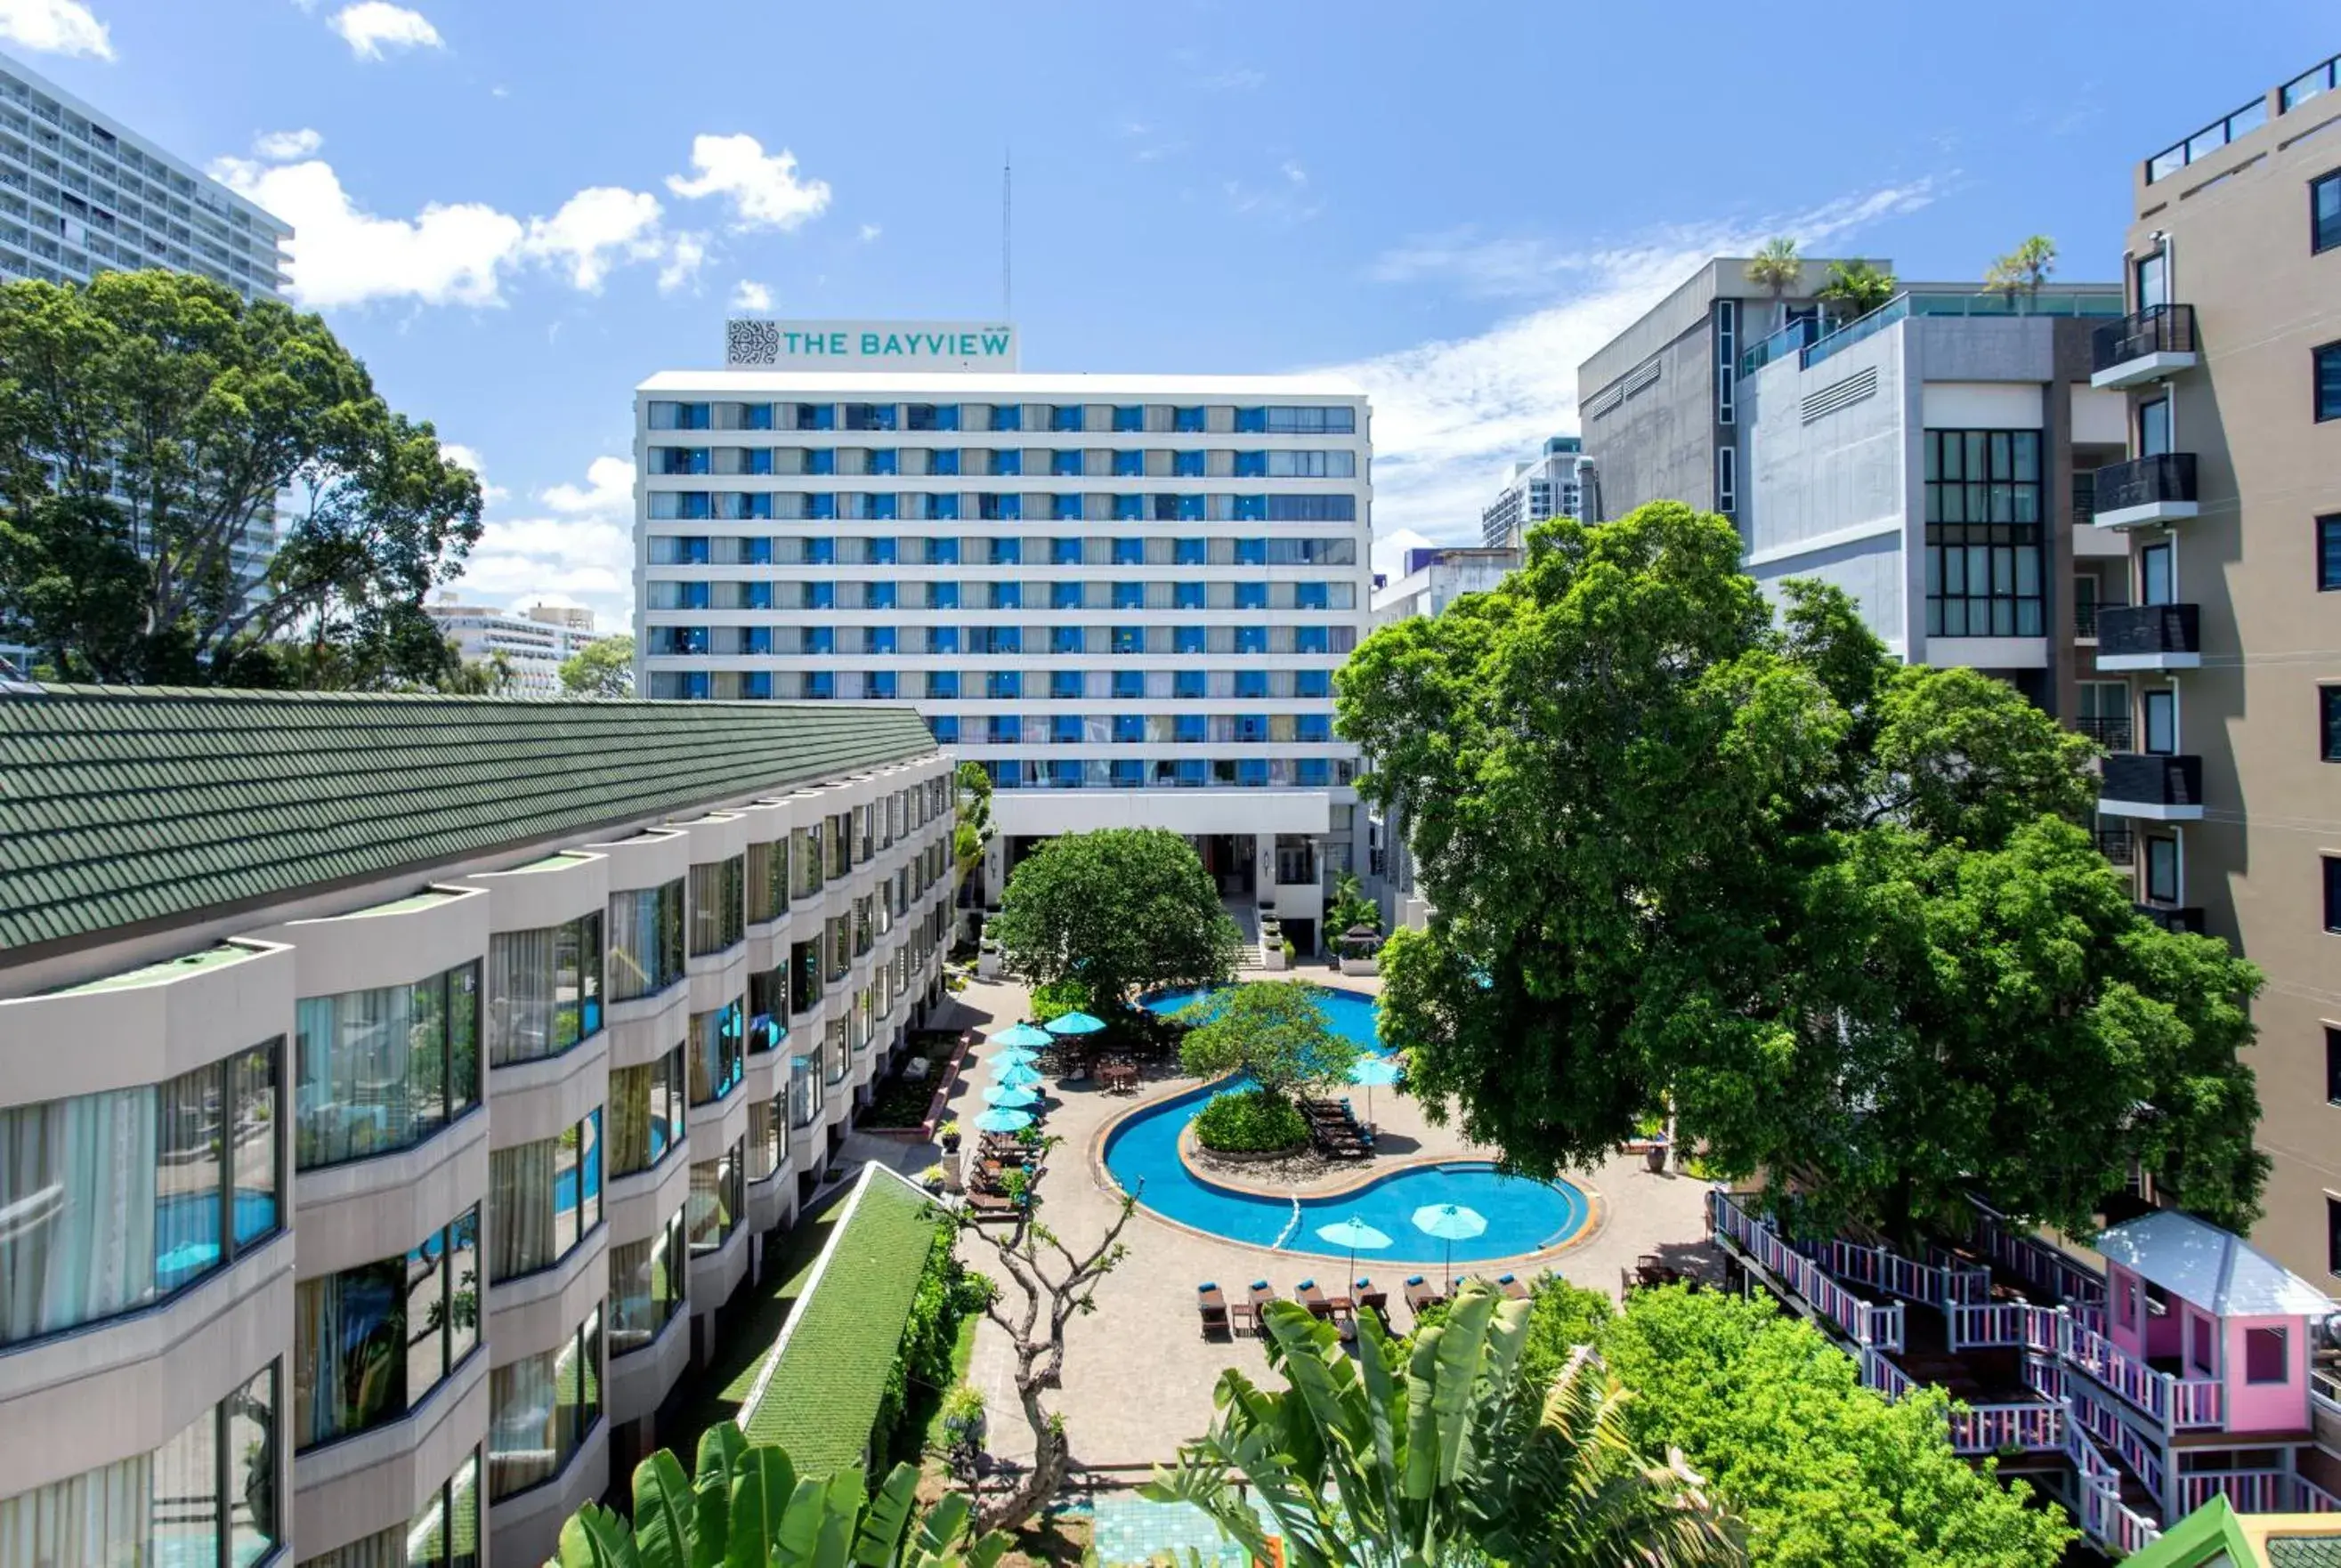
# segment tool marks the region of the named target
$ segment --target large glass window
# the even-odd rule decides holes
[[[609,1083],[609,1175],[614,1178],[652,1168],[686,1138],[685,1048],[680,1045],[652,1063],[611,1069]]]
[[[785,964],[772,969],[752,973],[749,978],[746,1047],[748,1054],[755,1055],[777,1049],[787,1039],[789,1009],[789,968]]]
[[[329,1552],[301,1559],[300,1568],[478,1568],[481,1539],[479,1458],[476,1454],[467,1456],[450,1479],[441,1485],[411,1520]]]
[[[716,1160],[695,1163],[690,1167],[690,1191],[686,1208],[689,1247],[692,1256],[718,1251],[737,1228],[744,1209],[744,1138]]]
[[[598,1032],[602,1026],[603,915],[598,910],[560,926],[493,936],[489,952],[487,1027],[490,1065],[498,1066],[553,1056]]]
[[[686,1302],[684,1211],[679,1207],[655,1236],[610,1248],[611,1294],[609,1355],[613,1358],[648,1346]]]
[[[308,1448],[395,1420],[423,1401],[479,1343],[478,1208],[430,1235],[405,1255],[296,1285],[294,1424],[296,1450]]]
[[[2341,342],[2318,347],[2314,352],[2314,402],[2315,418],[2319,422],[2341,418]]]
[[[279,1229],[281,1220],[277,1097],[279,1045],[272,1043],[192,1071],[166,1083],[0,1109],[0,1345],[17,1343],[144,1307],[206,1276]]]
[[[560,1347],[499,1367],[491,1374],[489,1463],[491,1500],[500,1500],[556,1477],[564,1469],[600,1418],[602,1393],[602,1314],[598,1307]]]
[[[2341,172],[2335,172],[2310,182],[2312,233],[2312,253],[2319,253],[2341,245]]]
[[[692,1105],[702,1105],[723,1099],[741,1081],[744,1072],[744,1047],[742,1003],[737,998],[723,1007],[690,1017],[689,1084]]]
[[[792,897],[796,899],[810,897],[822,890],[824,880],[824,860],[822,823],[792,829],[791,836]]]
[[[608,938],[608,989],[611,1001],[621,1001],[657,994],[683,978],[684,883],[679,878],[656,888],[625,890],[611,898]]]
[[[413,1146],[479,1102],[479,965],[474,961],[413,984],[301,999],[297,1005],[296,1165],[302,1169],[315,1168]]]
[[[690,869],[690,930],[689,951],[693,957],[722,952],[744,939],[743,909],[744,858],[736,856],[719,862],[692,866]]]
[[[776,840],[749,845],[746,854],[747,920],[757,923],[772,921],[784,914],[790,898],[790,845],[787,837]]]
[[[2178,843],[2174,838],[2150,837],[2145,840],[2146,892],[2149,901],[2175,907],[2180,898]]]
[[[2037,637],[2045,635],[2040,500],[2040,438],[2037,431],[1925,431],[1928,635],[1949,637]]]
[[[749,1124],[746,1136],[747,1178],[752,1182],[764,1180],[776,1173],[786,1162],[787,1110],[782,1100],[753,1101],[749,1107]]]
[[[493,1151],[490,1157],[491,1283],[501,1283],[551,1266],[565,1255],[599,1224],[603,1163],[601,1142],[603,1114],[598,1108],[553,1137]]]

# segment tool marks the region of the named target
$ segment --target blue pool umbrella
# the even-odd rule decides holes
[[[1001,1046],[1038,1050],[1051,1046],[1054,1037],[1044,1030],[1026,1023],[1021,1022],[991,1037],[992,1043]]]
[[[1369,1124],[1373,1120],[1372,1090],[1376,1086],[1387,1087],[1399,1081],[1400,1075],[1397,1063],[1390,1058],[1370,1054],[1361,1054],[1354,1063],[1349,1076],[1350,1083],[1368,1087],[1369,1093]]]
[[[1439,1204],[1419,1207],[1411,1216],[1412,1223],[1420,1231],[1447,1242],[1447,1287],[1451,1294],[1451,1253],[1453,1241],[1475,1238],[1485,1232],[1488,1223],[1479,1213],[1466,1206],[1453,1204]]]
[[[991,1107],[973,1117],[973,1125],[980,1132],[1006,1134],[1018,1132],[1033,1125],[1034,1118],[1025,1111],[1005,1107]]]
[[[1316,1233],[1320,1238],[1350,1248],[1350,1278],[1354,1281],[1357,1252],[1360,1250],[1377,1250],[1391,1245],[1391,1237],[1353,1216],[1335,1224],[1320,1227]]]
[[[1029,1066],[1040,1060],[1038,1052],[1020,1047],[1010,1047],[994,1053],[988,1060],[995,1069]]]
[[[1042,1076],[1032,1067],[1021,1064],[994,1068],[993,1078],[998,1085],[1011,1087],[1032,1087],[1042,1082]]]
[[[1046,1025],[1046,1031],[1052,1036],[1081,1036],[1098,1032],[1107,1027],[1103,1021],[1085,1012],[1074,1011],[1061,1016]]]
[[[1028,1109],[1042,1104],[1042,1097],[1033,1089],[1026,1087],[1015,1087],[996,1084],[985,1089],[982,1097],[986,1105],[1019,1109]]]

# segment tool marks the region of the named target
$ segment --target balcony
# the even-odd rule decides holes
[[[2094,832],[2098,851],[2114,866],[2127,868],[2135,864],[2135,840],[2134,830],[2127,827],[2099,828]]]
[[[2200,908],[2179,908],[2164,905],[2140,903],[2134,906],[2140,917],[2167,930],[2201,935],[2206,933],[2205,913]]]
[[[2084,716],[2074,720],[2074,728],[2107,751],[2118,752],[2130,750],[2132,730],[2130,718],[2124,716]]]
[[[2164,453],[2097,468],[2094,475],[2095,508],[2092,522],[2097,528],[2125,529],[2164,524],[2198,516],[2197,460],[2194,453]]]
[[[2123,752],[2110,755],[2104,759],[2097,810],[2102,816],[2170,821],[2200,820],[2204,815],[2200,757]]]
[[[2125,388],[2163,380],[2197,366],[2199,359],[2196,340],[2194,310],[2190,304],[2156,305],[2096,329],[2092,336],[2094,388]]]
[[[2104,608],[2098,614],[2099,643],[2096,663],[2099,671],[2193,670],[2200,667],[2199,608],[2192,603]]]

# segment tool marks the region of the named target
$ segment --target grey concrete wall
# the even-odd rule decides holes
[[[1612,521],[1649,501],[1675,499],[1705,511],[1714,508],[1715,423],[1712,363],[1716,353],[1711,322],[1700,316],[1689,329],[1658,350],[1659,376],[1612,410],[1584,420],[1584,442],[1599,471],[1603,519]]]

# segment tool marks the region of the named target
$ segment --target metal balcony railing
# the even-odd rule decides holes
[[[2201,758],[2197,757],[2121,752],[2106,757],[2103,767],[2100,797],[2112,800],[2177,807],[2185,806],[2200,807],[2203,803]]]
[[[2197,353],[2195,310],[2190,303],[2153,305],[2095,329],[2092,334],[2092,370],[2097,372],[2157,353]]]
[[[2135,835],[2128,828],[2100,828],[2096,830],[2095,837],[2099,852],[2113,865],[2125,868],[2135,864]]]
[[[2127,751],[2131,748],[2132,720],[2127,716],[2093,717],[2085,716],[2075,719],[2075,729],[2110,752]]]
[[[2199,606],[2189,603],[2105,608],[2098,618],[2099,658],[2199,653]]]
[[[2139,903],[2134,907],[2140,916],[2170,931],[2206,934],[2205,912],[2200,908]]]
[[[2074,634],[2077,638],[2087,639],[2097,637],[2097,618],[2100,607],[2096,600],[2091,599],[2076,600]]]
[[[2094,509],[2097,515],[2162,502],[2195,502],[2197,499],[2197,456],[2190,452],[2160,454],[2103,466],[2094,471]]]

